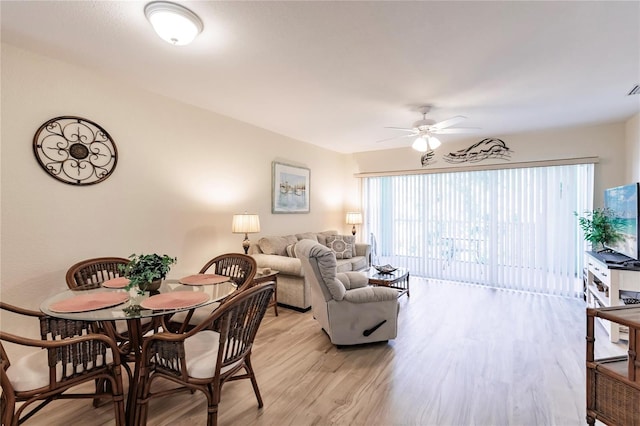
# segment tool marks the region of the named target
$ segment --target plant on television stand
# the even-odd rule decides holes
[[[593,249],[603,249],[605,244],[608,245],[621,241],[623,237],[618,231],[621,225],[621,220],[613,215],[611,210],[607,208],[599,208],[589,212],[585,212],[584,216],[579,217],[578,222],[584,234],[584,239],[592,244]],[[579,215],[574,212],[577,217]]]

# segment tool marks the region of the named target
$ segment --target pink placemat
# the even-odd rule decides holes
[[[48,308],[52,311],[62,313],[83,312],[101,309],[117,305],[125,302],[129,299],[129,295],[127,293],[119,292],[105,292],[103,293],[96,293],[79,295],[72,298],[60,301],[53,304]]]
[[[224,282],[229,281],[229,277],[219,275],[215,274],[196,274],[181,278],[179,281],[181,284],[190,285],[205,285],[216,284]]]
[[[118,277],[103,282],[102,285],[103,287],[112,288],[123,288],[127,286],[125,285],[128,285],[130,281],[128,278],[124,277]]]
[[[143,300],[140,304],[140,306],[146,309],[158,310],[167,309],[177,309],[186,308],[198,305],[209,300],[209,295],[205,293],[199,292],[175,291],[177,292],[166,293],[155,295]]]

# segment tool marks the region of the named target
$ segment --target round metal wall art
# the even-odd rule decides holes
[[[89,185],[99,183],[111,175],[117,164],[117,148],[107,131],[97,124],[89,120],[73,116],[60,116],[43,123],[34,135],[33,144],[34,153],[39,163],[46,172],[58,180],[68,184],[77,185]]]

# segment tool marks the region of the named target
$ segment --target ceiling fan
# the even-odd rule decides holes
[[[380,142],[399,138],[412,137],[416,137],[411,148],[421,152],[426,152],[429,148],[434,149],[442,144],[433,134],[442,134],[465,133],[478,129],[476,128],[471,128],[451,127],[467,119],[465,116],[455,116],[439,122],[426,118],[426,114],[431,110],[431,105],[424,105],[417,108],[422,115],[422,119],[413,123],[411,128],[393,127],[385,127],[385,128],[409,132],[409,134],[385,139],[376,142]]]

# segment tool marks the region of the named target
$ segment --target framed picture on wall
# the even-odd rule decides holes
[[[310,209],[310,169],[286,164],[277,162],[272,162],[272,213],[309,213]]]

